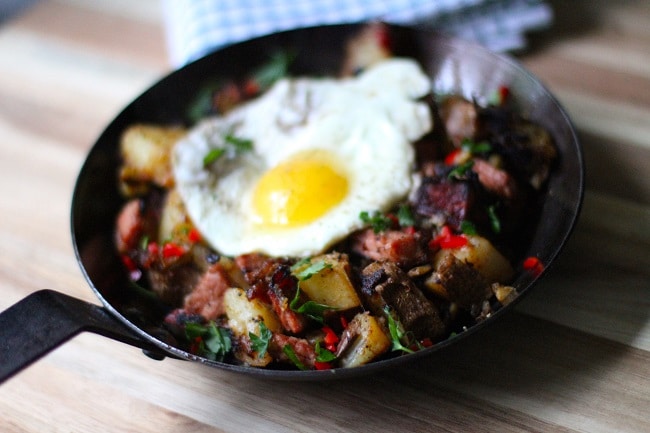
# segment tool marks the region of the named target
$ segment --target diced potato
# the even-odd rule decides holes
[[[158,233],[158,242],[162,243],[171,239],[176,239],[181,231],[187,231],[191,224],[183,202],[179,194],[176,189],[171,189],[167,195],[162,209]]]
[[[341,367],[354,367],[363,365],[372,361],[378,356],[388,351],[391,346],[391,340],[386,333],[378,320],[367,312],[357,314],[349,324],[345,331],[348,335],[344,335],[343,339],[350,339],[347,346],[339,356],[339,362]]]
[[[281,332],[281,324],[271,306],[258,299],[248,299],[244,290],[239,288],[228,288],[224,294],[224,306],[225,312],[228,318],[228,325],[235,335],[248,337],[249,332],[259,336],[260,332],[259,325],[263,321],[267,328],[273,332]]]
[[[281,325],[279,320],[270,305],[263,302],[258,299],[248,299],[244,290],[239,288],[228,288],[224,294],[224,306],[225,312],[228,318],[228,325],[235,337],[241,341],[250,341],[249,332],[261,337],[260,324],[263,322],[266,327],[272,332],[281,332]],[[236,358],[245,364],[258,367],[263,367],[269,364],[273,359],[271,355],[267,352],[260,356],[260,353],[252,350],[249,344],[240,344],[235,347],[233,353]]]
[[[449,295],[445,287],[441,284],[439,275],[436,271],[431,274],[424,281],[424,286],[430,291],[434,294],[444,299],[449,300]]]
[[[139,124],[130,127],[123,133],[120,143],[120,152],[123,162],[120,178],[123,190],[127,193],[141,184],[152,183],[162,187],[171,187],[174,183],[170,159],[172,147],[186,133],[185,129],[178,127],[167,127]]]
[[[480,236],[467,236],[469,243],[465,246],[451,250],[457,259],[471,263],[478,272],[489,282],[506,282],[510,280],[515,273],[510,263],[488,240]]]
[[[311,264],[323,261],[331,266],[324,269],[305,280],[299,282],[299,286],[301,291],[311,300],[337,309],[344,310],[360,306],[361,302],[351,281],[349,275],[349,263],[346,255],[335,253],[331,253],[318,256],[311,259]],[[297,268],[294,272],[299,273],[311,265],[305,264],[303,267]]]
[[[517,291],[514,287],[500,284],[495,282],[491,287],[491,288],[497,299],[502,305],[506,305],[513,301],[518,295]]]

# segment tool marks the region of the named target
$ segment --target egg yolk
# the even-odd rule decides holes
[[[348,190],[348,179],[336,170],[331,157],[320,152],[313,152],[308,154],[295,157],[276,166],[265,173],[259,181],[253,193],[253,205],[256,223],[268,227],[294,227],[304,225],[316,220],[342,201]]]

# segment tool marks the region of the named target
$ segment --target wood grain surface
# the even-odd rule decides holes
[[[411,364],[401,370],[326,384],[278,382],[249,378],[182,361],[152,361],[135,348],[91,334],[81,334],[0,386],[0,432],[378,432],[382,431],[511,432],[650,432],[650,176],[650,4],[646,0],[557,2],[552,2],[557,16],[554,28],[531,37],[531,49],[517,57],[551,89],[572,117],[582,140],[587,164],[587,188],[581,217],[573,236],[546,279],[511,313],[487,328],[434,357]],[[39,289],[54,289],[97,304],[75,261],[69,230],[70,201],[74,182],[87,151],[108,122],[132,99],[170,70],[159,1],[111,1],[53,0],[42,2],[0,28],[0,311]]]

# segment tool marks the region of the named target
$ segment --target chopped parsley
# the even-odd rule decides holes
[[[253,142],[252,140],[235,136],[231,133],[224,135],[225,142],[233,147],[238,154],[249,151],[253,149]]]
[[[320,323],[324,323],[324,312],[328,310],[336,310],[337,308],[327,305],[318,303],[314,301],[309,300],[302,304],[303,305],[298,305],[300,301],[300,290],[301,289],[297,288],[296,293],[289,306],[291,310],[298,313],[303,314],[312,319]]]
[[[460,165],[459,165],[449,172],[448,177],[450,179],[454,178],[459,179],[463,177],[470,171],[474,164],[474,160],[470,160]]]
[[[415,225],[415,220],[412,212],[409,206],[405,205],[401,205],[398,210],[397,215],[400,227],[407,227]]]
[[[259,330],[260,334],[259,336],[249,331],[249,337],[251,341],[251,345],[253,350],[259,354],[257,355],[261,358],[265,356],[267,352],[272,336],[272,333],[265,324],[264,322],[259,322]]]
[[[496,205],[492,205],[487,208],[487,210],[489,219],[491,227],[494,233],[498,233],[497,234],[501,232],[501,222],[496,212]]]
[[[477,230],[475,226],[472,222],[467,220],[463,220],[461,223],[460,228],[463,234],[468,235],[475,235],[477,234]]]
[[[232,349],[232,344],[229,333],[226,329],[216,326],[215,322],[211,322],[206,325],[195,323],[187,323],[185,327],[186,336],[194,348],[193,352],[208,359],[215,361],[222,361],[224,357]]]
[[[305,281],[309,279],[318,273],[326,269],[331,269],[332,265],[328,263],[323,260],[319,260],[312,263],[310,258],[306,258],[301,260],[295,264],[291,268],[292,274],[300,281]],[[302,269],[304,266],[308,266],[306,268]]]
[[[317,341],[315,346],[316,360],[318,362],[330,362],[335,360],[336,359],[336,355],[329,350],[320,346],[320,341]]]
[[[249,139],[235,136],[231,133],[227,133],[223,137],[226,147],[216,147],[209,150],[207,154],[203,158],[203,167],[205,168],[226,155],[228,149],[233,149],[235,156],[253,150],[253,141]]]
[[[289,66],[293,60],[294,56],[292,53],[284,51],[279,51],[272,54],[268,62],[259,67],[258,69],[253,72],[252,77],[254,81],[260,88],[262,90],[269,88],[274,82],[287,75]]]
[[[403,330],[400,322],[395,320],[392,315],[388,306],[384,308],[388,322],[389,332],[391,337],[392,345],[392,351],[402,351],[406,353],[412,353],[415,352],[402,344],[402,340],[406,335]]]
[[[290,344],[285,344],[287,345],[283,346],[283,351],[286,356],[291,360],[298,369],[303,370],[307,370],[307,367],[300,361],[293,348]]]
[[[210,165],[217,160],[223,156],[225,152],[225,149],[221,148],[213,148],[204,156],[203,161],[203,166],[206,167]]]
[[[492,149],[491,145],[487,141],[475,142],[472,140],[467,138],[462,141],[461,145],[461,149],[465,150],[473,154],[480,154],[489,153]]]
[[[362,211],[359,215],[360,220],[365,223],[370,225],[375,233],[379,233],[385,231],[392,226],[393,221],[388,217],[376,211],[372,213],[372,214],[366,211]]]

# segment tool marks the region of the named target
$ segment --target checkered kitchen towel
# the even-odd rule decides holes
[[[522,49],[526,44],[525,35],[527,31],[548,28],[552,22],[553,16],[550,6],[541,0],[164,0],[165,19],[170,57],[173,65],[179,66],[196,59],[219,47],[254,37],[285,30],[316,25],[356,22],[377,19],[396,24],[410,24],[434,28],[465,39],[476,41],[495,51],[508,51]]]

